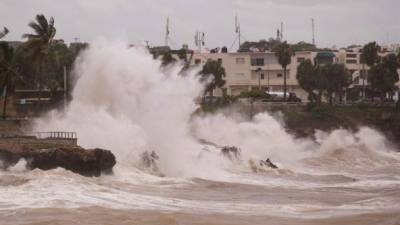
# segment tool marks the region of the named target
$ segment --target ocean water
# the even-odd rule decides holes
[[[78,175],[60,168],[48,171],[35,170],[27,172],[24,160],[6,171],[0,171],[0,224],[200,224],[400,224],[400,153],[388,145],[384,136],[370,128],[363,127],[356,133],[344,130],[338,130],[328,133],[316,131],[314,139],[297,139],[286,132],[280,119],[265,113],[256,114],[251,121],[235,109],[206,116],[193,115],[197,107],[194,99],[203,93],[204,85],[196,76],[198,68],[181,75],[181,64],[160,69],[160,62],[147,53],[145,49],[131,48],[124,42],[99,39],[81,55],[75,64],[75,73],[78,77],[73,94],[74,98],[65,112],[54,111],[36,121],[35,130],[65,130],[78,132],[79,144],[84,147],[98,147],[112,150],[117,158],[114,174],[91,178]],[[161,157],[157,162],[157,169],[145,168],[141,162],[141,154],[145,151],[155,151]],[[216,146],[236,146],[241,149],[241,157],[232,160],[225,157]],[[276,170],[259,166],[259,160],[269,158],[280,168]]]

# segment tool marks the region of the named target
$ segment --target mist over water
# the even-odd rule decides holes
[[[78,132],[80,145],[84,147],[99,147],[112,150],[118,158],[118,163],[125,164],[131,164],[137,161],[137,156],[144,151],[155,151],[161,156],[160,166],[166,174],[174,176],[199,176],[203,173],[208,174],[207,168],[214,169],[212,159],[208,158],[206,168],[198,169],[202,162],[196,158],[202,150],[202,146],[190,135],[189,126],[189,121],[192,114],[197,108],[194,99],[202,94],[203,86],[196,76],[196,71],[190,71],[184,76],[179,73],[182,67],[179,65],[162,70],[160,60],[156,60],[143,48],[129,48],[127,43],[120,41],[109,42],[104,40],[98,40],[92,47],[81,55],[75,66],[75,72],[79,77],[73,93],[73,100],[65,113],[54,112],[42,120],[39,120],[36,127],[40,130],[69,130]]]
[[[221,146],[238,146],[242,151],[244,160],[270,158],[279,163],[291,167],[303,159],[310,157],[320,157],[339,150],[353,154],[352,149],[360,149],[379,155],[392,150],[386,147],[385,138],[377,132],[368,128],[362,128],[355,134],[345,130],[338,130],[329,134],[316,131],[316,141],[309,139],[297,139],[286,132],[281,122],[267,113],[257,114],[251,121],[233,109],[231,114],[218,113],[204,116],[192,116],[196,109],[195,98],[202,95],[204,86],[197,77],[197,69],[181,74],[182,64],[161,68],[161,62],[154,59],[145,48],[137,47],[132,48],[122,41],[109,41],[99,38],[90,48],[82,53],[75,64],[75,71],[77,81],[73,94],[73,100],[65,112],[53,111],[43,118],[36,121],[36,130],[57,130],[76,131],[79,136],[79,144],[87,148],[99,147],[109,149],[117,156],[118,164],[134,166],[139,159],[138,155],[145,151],[156,151],[160,156],[160,167],[167,176],[202,177],[219,176],[225,173],[227,163],[221,155],[204,151],[204,144],[199,143],[199,139],[207,140]]]
[[[17,168],[10,172],[13,188],[5,188],[0,196],[6,204],[5,209],[24,208],[73,208],[99,206],[120,210],[163,210],[186,213],[223,214],[270,216],[278,216],[284,218],[333,218],[337,216],[400,211],[400,155],[388,146],[385,137],[375,130],[365,127],[354,133],[341,129],[328,133],[315,131],[315,139],[298,139],[286,132],[282,121],[267,113],[256,114],[252,121],[232,108],[230,113],[217,113],[210,115],[193,115],[198,106],[195,102],[195,98],[202,95],[204,86],[197,77],[198,68],[181,75],[182,64],[161,69],[161,61],[155,60],[144,48],[128,48],[125,42],[99,39],[80,55],[75,64],[74,72],[78,77],[73,93],[73,99],[65,112],[53,111],[35,122],[35,129],[39,131],[61,130],[78,132],[78,145],[88,148],[98,147],[112,150],[118,159],[114,175],[97,178],[86,178],[61,169],[49,171],[36,171],[22,172]],[[154,176],[138,166],[141,152],[155,150],[160,157],[159,168],[166,177]],[[224,157],[216,147],[205,144],[199,140],[205,140],[220,146],[238,146],[241,150],[242,160],[231,161]],[[265,170],[255,173],[248,161],[254,161],[256,167],[259,160],[269,158],[279,166],[279,170]],[[14,199],[8,197],[17,193],[26,197]],[[48,200],[42,201],[43,195]]]

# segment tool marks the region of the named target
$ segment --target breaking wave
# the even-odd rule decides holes
[[[77,131],[80,145],[87,148],[99,147],[112,150],[118,159],[114,175],[88,178],[60,169],[49,171],[38,171],[21,172],[20,165],[8,172],[11,176],[0,179],[1,196],[0,209],[39,208],[74,208],[96,206],[117,209],[162,210],[190,213],[219,213],[241,215],[270,215],[291,218],[319,218],[338,215],[399,211],[400,155],[388,145],[385,137],[375,130],[364,127],[355,132],[340,129],[329,133],[316,131],[314,138],[296,138],[286,132],[283,124],[268,113],[259,113],[250,120],[238,112],[197,115],[195,99],[203,93],[204,86],[197,77],[198,68],[181,74],[182,66],[178,64],[167,68],[161,68],[161,62],[153,58],[145,48],[130,48],[124,41],[110,41],[99,39],[83,52],[75,64],[75,73],[78,78],[73,94],[73,99],[65,112],[55,111],[36,121],[35,129],[40,131],[53,130]],[[157,176],[140,167],[141,153],[155,151],[159,156],[158,167],[165,177]],[[221,154],[220,146],[235,146],[241,149],[240,160],[231,160]],[[269,158],[281,169],[259,169],[258,160]]]

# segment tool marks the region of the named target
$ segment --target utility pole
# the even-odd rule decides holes
[[[283,22],[281,22],[280,38],[282,42],[283,40]]]
[[[64,73],[64,110],[66,110],[67,106],[67,70],[65,65],[63,69]]]
[[[310,19],[312,20],[312,43],[315,47],[316,44],[315,43],[315,29],[314,18]]]
[[[168,43],[170,31],[169,28],[169,17],[167,17],[166,25],[166,29],[165,42],[165,46],[169,46]]]

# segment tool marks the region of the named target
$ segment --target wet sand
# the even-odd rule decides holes
[[[341,217],[316,219],[287,218],[268,216],[250,216],[238,215],[216,214],[190,214],[171,212],[144,211],[117,210],[98,207],[87,207],[89,208],[67,209],[26,209],[15,211],[1,211],[0,216],[1,220],[0,224],[5,225],[67,225],[74,224],[97,225],[110,225],[114,224],[127,225],[148,225],[152,224],[175,225],[246,225],[258,224],[279,225],[342,225],[346,224],[353,225],[396,225],[400,224],[400,212],[392,212],[377,214],[362,214],[358,215]]]

